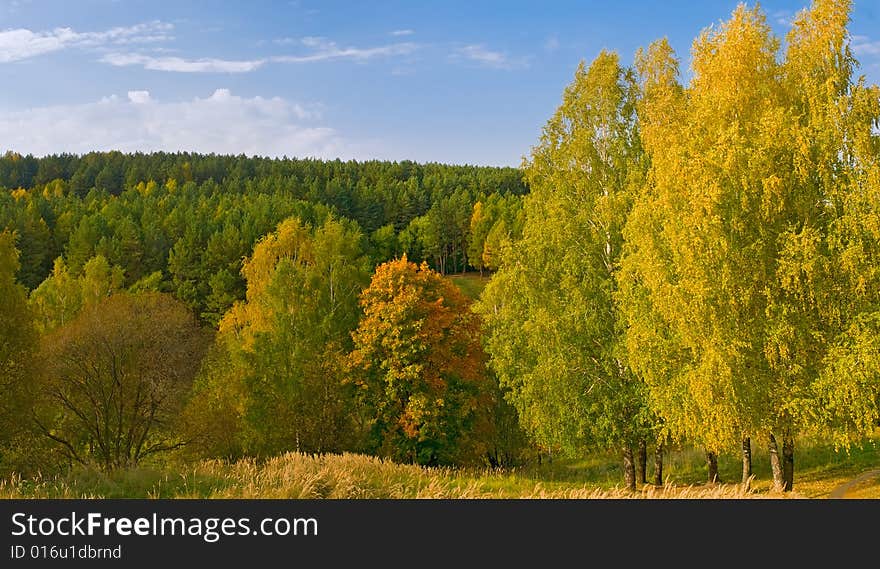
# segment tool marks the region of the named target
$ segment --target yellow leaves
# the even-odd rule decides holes
[[[482,222],[484,218],[483,205],[481,201],[477,201],[474,205],[471,219],[470,224],[471,231],[473,232],[475,228],[479,226]]]
[[[255,338],[261,333],[273,331],[277,318],[304,319],[307,324],[298,325],[309,334],[320,335],[326,331],[318,327],[322,319],[350,299],[351,309],[355,308],[355,296],[363,285],[354,283],[365,277],[360,266],[359,234],[349,231],[342,223],[332,219],[315,229],[294,217],[281,222],[275,231],[266,235],[255,245],[252,255],[243,261],[242,273],[247,282],[246,301],[236,302],[219,323],[220,336],[229,335],[245,350],[253,350]],[[344,327],[347,315],[340,312],[336,317],[337,325]]]
[[[11,198],[12,196],[16,201],[25,200],[28,198],[28,191],[23,188],[18,188],[10,191]]]
[[[801,406],[832,329],[853,316],[843,304],[868,302],[877,286],[880,224],[871,175],[880,147],[869,134],[880,112],[880,104],[867,95],[871,90],[851,84],[851,55],[846,47],[849,0],[817,0],[811,10],[799,15],[784,59],[778,58],[780,43],[772,34],[760,9],[740,6],[726,22],[704,31],[693,45],[693,81],[684,89],[675,84],[676,61],[667,44],[659,42],[636,57],[643,89],[639,107],[641,135],[651,159],[651,169],[625,228],[627,254],[622,261],[621,295],[629,320],[627,345],[631,359],[647,379],[656,411],[675,429],[713,444],[736,435],[736,424],[767,424]],[[850,214],[840,220],[841,203]]]
[[[152,179],[145,183],[142,181],[137,184],[135,188],[137,192],[141,195],[145,197],[149,197],[157,191],[158,187],[157,183]],[[176,189],[176,181],[174,181],[174,186]],[[172,186],[168,186],[170,190]]]
[[[782,289],[792,294],[802,302],[815,302],[815,290],[819,283],[817,281],[825,276],[826,268],[826,261],[821,249],[823,238],[815,228],[805,227],[798,233],[787,233],[778,238],[781,244],[777,272]]]
[[[781,212],[785,204],[785,200],[783,182],[777,174],[773,173],[769,177],[762,179],[762,186],[763,192],[761,198],[762,213],[766,216],[770,217]]]
[[[775,56],[780,42],[773,36],[764,16],[758,7],[750,9],[741,4],[734,12],[730,20],[722,23],[719,27],[707,29],[693,44],[693,64],[694,78],[690,91],[695,106],[705,120],[727,122],[733,120],[747,122],[752,119],[769,94],[768,87],[776,67]]]
[[[812,8],[801,12],[796,17],[787,39],[789,47],[786,56],[786,64],[792,73],[798,76],[802,87],[809,89],[811,77],[821,79],[813,85],[820,88],[830,88],[832,93],[840,93],[850,81],[854,59],[845,44],[849,36],[847,28],[852,8],[852,0],[814,0]]]
[[[255,334],[269,329],[269,319],[266,314],[249,303],[237,301],[233,305],[222,318],[218,326],[220,337],[233,336],[240,342],[243,349],[252,351]]]

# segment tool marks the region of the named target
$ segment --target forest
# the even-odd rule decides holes
[[[850,46],[851,0],[814,0],[783,39],[774,35],[761,8],[742,6],[694,39],[689,70],[664,38],[637,52],[630,67],[610,50],[579,66],[521,168],[165,153],[97,152],[36,157],[9,151],[0,158],[0,470],[0,477],[25,477],[90,467],[109,472],[149,465],[272,459],[289,452],[318,456],[353,452],[424,467],[512,468],[550,456],[577,458],[596,452],[615,453],[624,490],[644,482],[649,452],[661,473],[665,448],[686,443],[704,455],[708,481],[719,481],[718,456],[741,459],[743,485],[753,480],[753,447],[766,451],[775,491],[794,489],[796,446],[804,440],[826,442],[842,452],[874,436],[880,426],[880,87],[867,83]],[[455,283],[462,273],[488,282],[472,295]]]

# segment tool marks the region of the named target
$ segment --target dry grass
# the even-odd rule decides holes
[[[880,481],[875,481],[875,483],[855,488],[853,491],[848,493],[846,497],[849,499],[880,499]]]
[[[0,498],[184,498],[387,499],[483,499],[506,498],[529,499],[731,499],[784,497],[756,491],[747,491],[738,485],[676,485],[669,483],[662,487],[647,486],[636,492],[576,483],[547,483],[513,473],[422,468],[417,466],[396,464],[373,457],[351,454],[317,456],[289,453],[259,463],[253,459],[235,462],[205,461],[176,474],[137,470],[105,474],[91,470],[82,470],[63,477],[38,478],[27,480],[16,478],[0,482]],[[802,497],[796,494],[785,498]]]
[[[880,499],[880,473],[852,486],[846,493],[846,498],[851,499]]]

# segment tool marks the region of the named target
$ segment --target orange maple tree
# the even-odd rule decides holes
[[[420,267],[404,257],[378,266],[368,288],[363,291],[360,302],[364,314],[353,336],[355,346],[349,361],[360,396],[372,418],[371,442],[376,452],[395,459],[424,464],[443,464],[461,461],[480,452],[474,435],[489,425],[484,416],[490,386],[485,367],[486,357],[480,343],[480,321],[470,309],[470,302],[453,283],[428,267],[424,262]]]

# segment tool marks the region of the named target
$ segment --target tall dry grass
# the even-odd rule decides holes
[[[263,461],[248,459],[231,463],[217,460],[204,461],[178,472],[140,470],[120,471],[108,474],[86,469],[72,472],[66,476],[38,477],[31,479],[12,478],[0,482],[0,499],[25,498],[101,498],[118,497],[143,498],[352,499],[488,499],[505,498],[528,499],[729,499],[780,498],[784,496],[746,490],[739,485],[679,486],[669,483],[661,487],[649,485],[634,493],[619,488],[603,489],[585,484],[549,484],[513,473],[433,468],[397,464],[377,458],[357,454],[311,455],[288,453]]]

